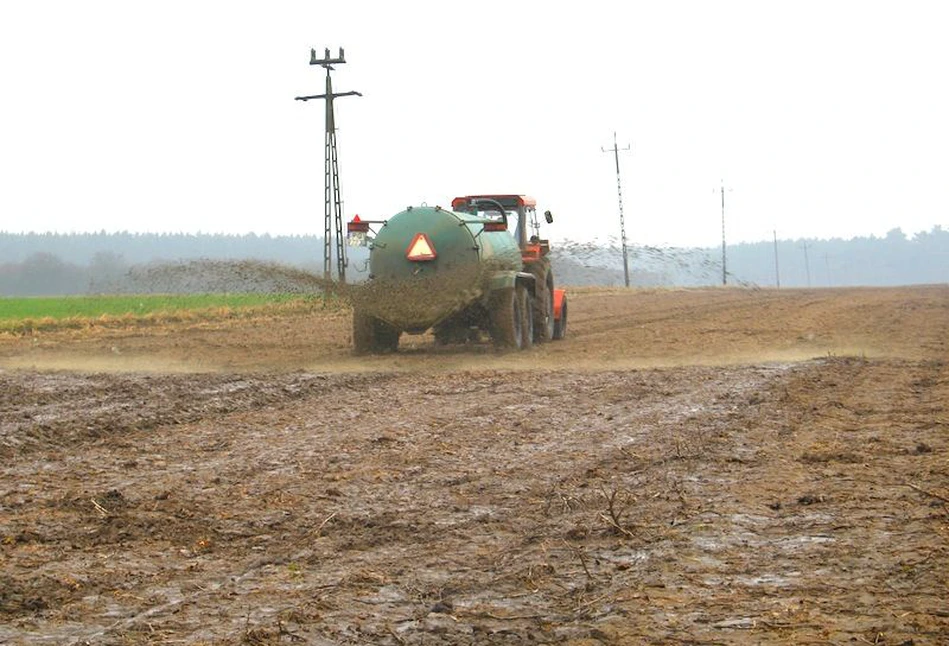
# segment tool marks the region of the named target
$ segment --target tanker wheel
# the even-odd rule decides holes
[[[353,335],[354,353],[361,355],[384,352],[393,352],[397,350],[400,333],[397,329],[377,319],[358,310],[353,311]]]
[[[522,335],[522,340],[521,349],[527,349],[533,346],[534,338],[534,300],[529,291],[525,286],[521,285],[516,288],[517,297],[520,303]]]
[[[535,300],[534,309],[534,341],[540,343],[547,342],[553,339],[555,331],[553,280],[552,273],[548,272],[544,288]]]
[[[359,355],[367,354],[372,352],[374,344],[373,323],[373,319],[358,310],[353,310],[353,338],[354,352]]]
[[[521,349],[523,345],[523,316],[521,312],[520,294],[513,288],[504,288],[496,292],[493,296],[489,312],[490,322],[490,335],[495,346],[504,349]]]
[[[568,314],[567,299],[566,295],[564,295],[561,306],[561,314],[560,319],[556,320],[554,325],[553,336],[553,340],[562,340],[565,336],[567,328]]]
[[[468,328],[460,324],[447,324],[434,329],[434,336],[435,344],[440,346],[452,344],[464,344],[469,340],[470,336]]]
[[[392,353],[397,352],[400,334],[399,330],[380,320],[375,320],[375,332],[376,352],[390,352]]]

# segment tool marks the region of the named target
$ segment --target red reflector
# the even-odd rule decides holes
[[[502,221],[491,221],[489,222],[485,222],[483,230],[487,232],[507,231],[507,225]]]
[[[406,254],[406,258],[413,261],[426,261],[435,259],[437,254],[429,238],[425,233],[418,233],[407,248]]]

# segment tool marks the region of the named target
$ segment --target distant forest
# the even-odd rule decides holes
[[[312,236],[120,233],[0,233],[0,296],[53,295],[124,292],[221,291],[254,291],[292,288],[301,289],[303,271],[322,276],[323,238]],[[949,232],[936,225],[931,231],[908,235],[896,228],[883,237],[785,240],[730,245],[726,250],[727,284],[792,287],[867,286],[949,283]],[[631,284],[638,286],[697,286],[722,284],[722,248],[706,249],[632,246],[628,249]],[[563,285],[622,285],[624,281],[622,254],[616,243],[601,245],[568,241],[554,244],[552,255],[558,282]],[[368,251],[362,247],[347,248],[350,281],[366,279]],[[286,273],[272,271],[274,264],[293,269]]]

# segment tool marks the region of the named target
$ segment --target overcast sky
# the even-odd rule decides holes
[[[310,48],[345,47],[347,62],[334,72],[334,89],[365,94],[337,100],[338,140],[346,217],[383,218],[419,202],[448,205],[455,194],[502,192],[528,193],[558,219],[545,233],[553,238],[606,239],[619,233],[614,159],[601,151],[618,132],[622,181],[628,237],[632,244],[715,245],[721,241],[720,180],[725,180],[728,242],[781,238],[879,236],[898,226],[909,234],[949,224],[949,4],[942,2],[807,1],[583,2],[302,2],[49,0],[0,3],[0,231],[142,231],[322,234],[323,103],[293,101],[294,96],[323,92],[324,71],[308,65]]]

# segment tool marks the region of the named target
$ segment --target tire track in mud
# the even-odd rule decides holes
[[[935,639],[949,632],[941,591],[946,587],[949,556],[946,533],[939,531],[949,517],[945,506],[937,510],[906,487],[906,480],[922,468],[928,473],[924,479],[944,489],[949,482],[945,468],[939,475],[931,469],[941,462],[930,454],[948,449],[944,441],[920,452],[920,436],[933,440],[932,416],[944,414],[943,404],[919,402],[914,384],[933,370],[932,364],[845,359],[822,361],[818,370],[795,371],[769,417],[755,417],[744,438],[758,448],[742,470],[742,504],[724,504],[718,517],[690,534],[691,545],[679,553],[715,565],[693,582],[694,590],[721,585],[732,590],[731,607],[718,607],[717,626],[748,630],[763,622],[778,627],[788,641],[822,640],[836,641],[884,640],[888,643]],[[913,572],[913,585],[901,582],[897,564],[908,561],[920,567]],[[767,600],[757,604],[741,600],[741,593]],[[741,549],[747,553],[736,557],[728,551]]]
[[[924,486],[944,486],[944,427],[945,363],[864,362],[850,359],[775,366],[532,374],[486,371],[436,375],[373,375],[259,408],[206,417],[138,436],[136,447],[93,443],[82,457],[53,456],[57,481],[82,483],[82,490],[58,491],[21,460],[19,478],[37,485],[0,498],[16,526],[2,528],[22,562],[41,576],[14,573],[3,582],[21,601],[3,601],[17,630],[5,636],[71,643],[76,637],[102,643],[126,643],[173,635],[194,640],[279,642],[286,630],[310,642],[352,640],[385,643],[547,641],[594,639],[618,643],[688,634],[694,639],[741,643],[866,638],[877,630],[892,639],[936,636],[948,628],[938,611],[945,582],[945,550],[937,531],[943,515],[890,473],[867,470],[869,453],[914,474],[925,461]],[[241,381],[213,380],[194,392],[232,396],[242,391]],[[903,603],[904,614],[898,622],[887,611]],[[889,559],[891,570],[872,562],[877,554]],[[856,590],[833,583],[859,579]]]
[[[613,359],[614,354],[637,358],[635,365],[745,364],[772,361],[798,361],[827,356],[901,357],[916,360],[945,355],[940,348],[946,333],[946,320],[949,315],[949,296],[944,285],[913,288],[914,298],[908,301],[901,290],[848,288],[829,290],[746,290],[722,289],[669,291],[655,290],[601,294],[581,293],[574,299],[575,336],[581,345],[591,347],[604,362],[624,363]],[[615,348],[626,347],[620,354]],[[582,353],[593,352],[581,347]]]
[[[134,435],[161,427],[186,424],[206,418],[278,404],[318,393],[324,389],[349,387],[385,377],[355,374],[339,375],[300,373],[285,375],[220,375],[198,374],[190,375],[47,373],[8,373],[0,371],[0,457],[9,459],[38,450],[73,449],[90,442],[105,441],[133,441]]]
[[[570,374],[471,373],[423,378],[401,375],[353,389],[324,393],[271,410],[235,413],[142,437],[137,468],[119,478],[105,461],[120,456],[94,455],[71,467],[85,475],[92,493],[119,487],[129,504],[117,522],[128,534],[111,548],[132,564],[159,546],[166,573],[156,581],[133,574],[126,593],[168,610],[167,616],[133,604],[107,632],[119,640],[135,635],[136,617],[199,640],[207,609],[272,601],[252,615],[253,622],[271,627],[283,610],[305,614],[307,591],[334,590],[307,637],[383,639],[395,629],[405,639],[439,632],[443,613],[426,612],[440,601],[451,600],[453,623],[466,618],[454,639],[467,639],[474,628],[487,634],[536,632],[538,619],[511,619],[529,604],[540,619],[571,624],[590,617],[576,608],[594,609],[586,576],[577,570],[579,550],[590,550],[599,564],[582,566],[599,582],[613,566],[632,577],[642,549],[626,546],[600,547],[598,541],[617,542],[616,529],[603,521],[601,492],[617,474],[609,471],[656,452],[653,467],[660,470],[686,457],[676,429],[683,419],[704,419],[734,406],[733,398],[769,379],[774,370],[764,369],[749,377],[744,371],[697,370]],[[643,522],[647,534],[661,531],[681,501],[663,490],[668,474],[650,489],[650,505],[662,507],[661,519]],[[154,518],[183,516],[178,535],[156,533],[143,521],[151,514]],[[238,634],[243,620],[232,616],[215,627],[216,634]],[[282,574],[295,562],[300,574],[288,596]],[[352,609],[369,603],[377,620],[356,620]],[[552,631],[562,637],[592,629],[586,626]],[[107,591],[108,584],[90,577],[82,585]],[[698,451],[706,440],[693,436],[688,452]],[[360,401],[359,410],[340,408],[339,402]],[[156,500],[151,511],[138,508],[149,499]],[[317,420],[303,412],[312,407],[320,412]],[[262,560],[253,556],[258,546],[268,555]],[[196,454],[195,447],[221,447]]]
[[[701,317],[733,312],[745,304],[752,303],[766,307],[770,303],[787,303],[787,295],[769,290],[724,290],[719,291],[709,290],[704,293],[705,298],[696,298],[691,294],[695,308],[684,302],[676,301],[663,308],[650,307],[645,311],[635,314],[637,323],[642,324],[659,324],[680,320],[685,310]],[[641,301],[642,299],[663,300],[665,293],[650,290],[622,292],[608,295],[592,294],[579,294],[573,299],[580,303],[587,299],[600,301],[601,305],[595,313],[587,309],[580,308],[577,318],[593,330],[584,330],[588,334],[599,333],[628,327],[629,323],[628,319],[618,318],[614,315],[603,313],[602,302],[607,299],[614,302],[629,301]]]

